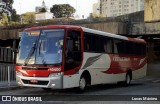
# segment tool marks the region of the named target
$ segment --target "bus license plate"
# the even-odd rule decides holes
[[[31,83],[38,83],[38,81],[36,80],[30,80]]]

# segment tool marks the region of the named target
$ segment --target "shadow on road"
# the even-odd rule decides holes
[[[28,94],[31,93],[37,94],[38,93],[43,94],[43,92],[46,96],[46,94],[51,95],[66,95],[79,94],[83,94],[91,92],[104,91],[113,89],[124,88],[128,88],[135,87],[143,85],[143,83],[134,83],[129,86],[127,86],[127,87],[120,83],[121,84],[110,84],[96,85],[87,87],[86,91],[84,92],[86,93],[79,93],[76,88],[67,89],[57,90],[53,90],[53,89],[46,91],[42,89],[41,91],[41,89],[37,91],[37,90],[31,92],[27,92]]]

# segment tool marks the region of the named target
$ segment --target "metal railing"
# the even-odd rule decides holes
[[[0,64],[0,88],[5,87],[9,87],[7,88],[14,86],[16,86],[16,80],[15,69],[15,65],[11,64],[5,64],[7,63],[3,64]]]
[[[13,48],[0,47],[0,88],[5,87],[9,87],[7,88],[14,86],[16,86],[16,80],[15,71],[15,67],[14,62],[15,64],[15,58],[13,50]]]
[[[13,63],[14,61],[14,56],[13,49],[11,48],[0,47],[0,62],[3,63]]]

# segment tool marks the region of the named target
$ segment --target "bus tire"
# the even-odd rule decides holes
[[[87,81],[85,77],[83,76],[82,75],[79,81],[79,86],[78,91],[79,93],[83,93],[86,89],[87,85]]]
[[[127,73],[126,76],[125,82],[125,86],[129,86],[131,83],[131,73]]]

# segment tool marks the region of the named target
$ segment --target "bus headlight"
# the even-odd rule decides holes
[[[52,73],[48,76],[51,77],[56,77],[61,75],[61,73]]]
[[[18,76],[22,76],[21,72],[16,71],[16,75]]]

